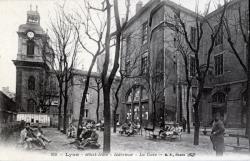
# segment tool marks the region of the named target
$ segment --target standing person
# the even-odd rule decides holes
[[[186,130],[186,124],[187,122],[183,116],[182,121],[183,132],[187,131]]]
[[[224,134],[225,130],[223,122],[220,120],[220,116],[218,115],[217,115],[213,123],[210,139],[211,139],[213,145],[213,149],[216,151],[216,155],[218,156],[222,156],[224,151]]]

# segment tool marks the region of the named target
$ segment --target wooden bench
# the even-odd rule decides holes
[[[236,139],[236,144],[225,144],[225,146],[231,147],[236,151],[238,151],[244,149],[248,149],[250,148],[246,145],[240,145],[240,138],[248,138],[246,136],[238,134],[228,134],[229,137],[235,137]]]

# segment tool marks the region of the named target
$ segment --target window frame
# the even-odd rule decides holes
[[[143,23],[142,26],[142,45],[144,45],[148,43],[148,29],[149,25],[148,27],[148,21],[147,21]]]
[[[32,40],[27,40],[26,44],[27,43],[26,49],[27,49],[26,53],[27,57],[34,57],[35,53],[35,42]]]
[[[196,75],[196,64],[195,55],[189,55],[189,76],[191,77],[195,77]],[[194,64],[190,62],[192,61],[190,60],[194,60]],[[194,66],[194,67],[191,66],[195,65]]]
[[[223,56],[224,55],[224,52],[221,53],[218,53],[218,54],[214,55],[214,74],[215,74],[215,76],[220,76],[224,74],[224,56]],[[219,58],[222,57],[222,61],[220,59],[218,59],[218,61],[217,61],[217,58]],[[218,62],[218,61],[221,61],[221,62]],[[219,64],[218,64],[219,63]]]
[[[148,51],[146,51],[142,54],[141,59],[141,72],[142,76],[143,74],[147,74],[149,65],[149,55]]]
[[[226,94],[222,92],[217,92],[213,94],[212,97],[212,103],[217,103],[221,104],[226,102]]]
[[[28,81],[28,90],[33,90],[31,91],[35,90],[36,86],[36,80],[34,76],[29,76]]]
[[[88,118],[89,116],[89,109],[84,109],[84,118]]]
[[[217,35],[217,37],[216,35],[214,42],[215,40],[214,45],[216,46],[224,44],[223,43],[223,26],[221,26],[221,27]],[[214,29],[216,33],[218,27],[220,26],[218,24],[214,26]]]
[[[196,44],[196,39],[197,35],[196,37],[197,30],[196,27],[191,26],[190,29],[190,43],[195,46]]]
[[[38,104],[36,102],[35,100],[31,98],[31,99],[29,99],[27,100],[27,112],[35,113],[36,112],[36,105]],[[32,109],[31,109],[32,108]],[[31,111],[32,110],[32,111]]]

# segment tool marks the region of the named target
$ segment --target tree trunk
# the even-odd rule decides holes
[[[194,124],[195,122],[194,137],[194,145],[199,145],[199,132],[200,126],[199,111],[199,105],[202,94],[203,86],[204,88],[204,84],[203,80],[205,79],[200,79],[200,81],[198,83],[198,93],[196,98],[195,101],[194,106],[193,104],[194,112],[195,121]]]
[[[199,130],[200,126],[199,117],[199,112],[198,107],[199,105],[198,104],[194,104],[194,110],[195,122],[194,137],[194,143],[192,144],[197,145],[199,145]]]
[[[81,101],[80,112],[78,124],[77,133],[77,138],[79,138],[80,134],[80,128],[79,128],[81,125],[83,120],[84,114],[85,104],[86,96],[87,92],[83,92],[82,100]]]
[[[155,128],[156,124],[156,108],[155,101],[153,101],[153,130]]]
[[[111,134],[110,129],[111,120],[110,109],[110,89],[109,85],[105,85],[103,88],[104,102],[104,131],[103,136],[104,134],[103,139],[104,137],[103,144],[103,152],[106,153],[110,153],[111,148],[110,145],[111,137],[110,139]]]
[[[99,56],[99,51],[98,51],[93,58],[91,62],[91,64],[88,71],[86,78],[86,80],[84,88],[83,95],[81,101],[80,112],[78,125],[77,132],[77,138],[79,138],[80,134],[80,127],[82,123],[84,115],[85,105],[86,98],[89,86],[90,78],[93,67],[96,61],[98,54]]]
[[[182,123],[183,112],[182,111],[182,89],[180,84],[178,85],[179,95],[179,114],[180,112],[179,117],[179,122]]]
[[[65,97],[64,102],[64,112],[63,125],[63,133],[66,134],[67,126],[67,105],[68,99],[69,98]]]
[[[113,132],[116,133],[116,119],[117,121],[116,115],[119,103],[119,98],[118,94],[123,82],[124,78],[124,77],[120,71],[121,78],[119,84],[115,93],[116,105],[115,103],[114,114],[114,118],[113,116],[114,120],[113,118],[114,122],[114,125]]]
[[[131,104],[131,121],[134,122],[134,113],[135,115],[134,110],[134,99],[135,93],[134,89],[132,89],[132,93]]]
[[[140,131],[142,136],[142,126],[143,122],[142,117],[143,119],[142,114],[142,101],[141,103],[142,97],[142,86],[140,86],[140,91],[139,102],[140,116]]]
[[[65,87],[64,92],[65,90],[64,95],[64,112],[63,127],[63,133],[66,134],[67,126],[67,118],[68,112],[67,108],[68,104],[67,105],[68,101],[68,82],[65,82]]]
[[[98,85],[97,89],[98,87],[97,92],[97,102],[96,115],[96,120],[98,124],[99,121],[99,114],[100,100],[100,94],[99,83]]]
[[[116,133],[116,123],[117,125],[116,119],[117,121],[116,114],[116,108],[113,112],[113,133]]]
[[[187,133],[190,134],[190,122],[189,107],[189,102],[190,92],[191,86],[192,85],[188,84],[187,89],[186,107],[187,115],[186,121],[187,125]]]
[[[58,114],[58,127],[57,127],[60,132],[61,129],[61,123],[62,119],[61,115],[62,101],[62,86],[60,82],[59,83],[59,91],[60,89],[59,95],[59,99]]]
[[[250,44],[249,36],[248,34],[248,39],[247,50],[248,48],[247,53],[247,64],[248,68],[247,75],[247,100],[246,98],[247,104],[246,102],[247,106],[247,126],[246,124],[247,128],[248,135],[249,145],[249,152],[250,150],[250,54],[249,56]]]

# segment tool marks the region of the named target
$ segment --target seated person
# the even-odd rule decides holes
[[[93,123],[91,122],[87,122],[86,126],[87,128],[91,128],[93,125]]]
[[[91,129],[86,129],[88,128],[83,127],[82,131],[79,137],[79,140],[82,141],[90,137],[92,133]]]
[[[70,126],[68,130],[68,135],[67,133],[68,137],[74,137],[74,135],[76,131],[76,127],[72,124],[70,124]]]
[[[91,144],[96,144],[98,140],[99,136],[96,131],[96,128],[94,127],[92,127],[91,130],[87,130],[90,132],[90,136],[85,135],[86,139],[85,137],[84,139],[81,143],[79,147],[79,148],[83,148],[88,145]]]
[[[123,133],[127,133],[128,128],[129,130],[129,124],[128,126],[127,122],[126,122],[121,126],[122,130],[121,132]]]
[[[44,141],[48,143],[49,143],[52,141],[48,139],[44,134],[42,130],[40,125],[39,124],[36,132],[37,139],[39,139],[43,146],[44,145],[45,147]]]
[[[127,132],[128,136],[135,134],[134,133],[134,127],[132,123],[130,123],[129,125],[129,129],[128,127]]]
[[[173,135],[178,135],[180,131],[180,127],[179,129],[178,125],[174,124],[174,125],[170,127],[168,133],[166,134]]]
[[[175,128],[174,126],[169,126],[167,131],[165,132],[166,136],[169,136],[174,134]]]
[[[142,128],[141,127],[139,122],[137,122],[136,127],[138,129]]]
[[[37,137],[33,132],[33,131],[30,127],[30,123],[26,123],[25,128],[21,131],[20,135],[21,139],[21,144],[26,144],[26,148],[25,146],[26,149],[31,149],[32,147],[32,143],[34,143],[38,141]]]
[[[97,121],[99,122],[95,125],[97,129],[99,129],[101,125],[101,121]]]

